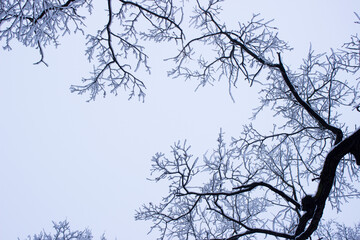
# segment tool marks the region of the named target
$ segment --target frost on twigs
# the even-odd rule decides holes
[[[191,27],[198,29],[198,35],[194,37],[185,44],[177,56],[173,58],[177,66],[167,73],[172,76],[198,80],[200,86],[211,84],[224,78],[228,83],[230,96],[231,94],[231,88],[236,86],[238,80],[245,80],[252,84],[257,81],[267,64],[271,64],[276,60],[277,52],[283,52],[291,49],[286,43],[278,38],[276,28],[270,25],[272,21],[266,21],[258,15],[254,15],[250,21],[246,23],[239,23],[239,28],[234,30],[227,29],[226,25],[220,21],[217,17],[221,11],[221,7],[219,6],[222,1],[208,1],[208,3],[204,3],[197,1],[195,12],[190,21]],[[252,57],[256,54],[257,58]]]
[[[120,66],[114,61],[105,64],[101,64],[97,69],[95,68],[92,74],[89,78],[84,78],[83,81],[84,85],[72,85],[70,88],[71,92],[76,92],[79,94],[83,94],[89,92],[90,97],[88,101],[95,100],[98,94],[102,93],[105,98],[106,95],[106,90],[109,86],[111,89],[111,93],[118,94],[118,90],[122,89],[126,91],[130,91],[129,95],[129,99],[136,95],[138,96],[139,100],[144,100],[145,94],[145,86],[143,82],[125,69],[129,66]]]
[[[55,222],[53,222],[54,233],[48,233],[44,230],[38,234],[34,234],[31,238],[30,234],[26,239],[27,240],[80,240],[92,240],[93,238],[92,232],[88,229],[87,229],[80,231],[79,230],[73,231],[70,228],[69,222],[66,219],[65,221]],[[105,236],[103,234],[100,239],[101,240],[106,240]]]
[[[266,236],[278,239],[308,239],[312,236],[324,237],[324,225],[323,213],[328,210],[326,205],[340,211],[343,204],[351,199],[360,197],[358,186],[360,175],[353,156],[358,157],[357,151],[360,131],[350,132],[347,123],[340,118],[342,111],[354,107],[358,101],[358,77],[360,53],[356,35],[348,44],[319,55],[311,47],[299,68],[290,69],[282,58],[282,52],[290,49],[284,42],[278,39],[274,28],[269,27],[269,23],[255,16],[247,25],[239,24],[241,30],[230,30],[216,18],[220,9],[217,5],[222,1],[213,0],[203,5],[198,1],[195,15],[192,25],[201,30],[200,35],[189,40],[174,59],[177,65],[170,74],[181,77],[198,79],[201,85],[210,84],[222,77],[226,78],[232,87],[238,78],[244,78],[251,83],[258,83],[260,100],[253,117],[253,122],[244,126],[242,132],[227,144],[221,131],[216,146],[211,153],[197,158],[192,155],[188,144],[174,144],[170,154],[155,154],[152,173],[156,175],[154,180],[167,180],[170,186],[168,195],[158,204],[152,203],[143,206],[136,214],[136,220],[153,220],[153,228],[160,232],[159,239],[210,239],[214,240],[261,239]],[[273,120],[273,128],[266,132],[256,127],[258,123],[262,124]],[[303,206],[305,196],[311,196],[311,207]],[[190,64],[195,59],[199,65]],[[198,53],[199,49],[209,50]]]
[[[189,144],[178,142],[172,146],[170,154],[159,153],[154,156],[152,173],[155,181],[169,180],[169,192],[159,204],[151,203],[143,206],[136,214],[136,220],[153,220],[153,228],[160,231],[159,239],[231,239],[265,237],[303,240],[320,233],[323,228],[323,216],[326,204],[340,211],[342,204],[350,199],[360,197],[360,193],[356,184],[360,178],[359,170],[355,163],[360,135],[360,129],[351,134],[351,127],[340,115],[349,109],[359,109],[359,97],[360,43],[358,35],[354,35],[342,46],[336,46],[327,53],[317,53],[311,47],[299,68],[290,68],[283,53],[291,49],[286,42],[278,38],[277,29],[258,15],[254,15],[248,22],[241,23],[234,29],[230,29],[219,19],[222,0],[175,1],[169,0],[144,0],[140,1],[108,0],[106,4],[107,16],[104,26],[94,34],[88,34],[86,57],[95,65],[89,77],[83,78],[83,85],[72,85],[71,90],[80,94],[90,94],[90,100],[109,91],[115,94],[121,89],[128,91],[129,97],[138,96],[141,100],[145,95],[145,85],[139,74],[140,69],[151,72],[144,42],[150,40],[154,42],[172,41],[178,43],[180,48],[178,54],[173,58],[175,67],[168,73],[174,77],[193,78],[202,86],[224,79],[228,82],[230,96],[232,87],[236,87],[240,78],[260,88],[260,102],[255,108],[253,123],[244,125],[243,131],[226,143],[221,131],[213,151],[201,157],[194,157]],[[79,0],[57,1],[0,1],[0,36],[8,49],[10,39],[16,38],[27,46],[40,47],[50,43],[57,44],[57,32],[68,33],[68,21],[78,30],[83,18],[76,14],[77,7],[91,3]],[[189,16],[182,10],[185,4],[195,4],[195,10],[190,18],[191,38],[185,40],[182,24],[183,18]],[[273,121],[273,128],[267,131],[257,128],[257,119],[262,123]],[[304,196],[310,196],[315,207],[302,206]],[[217,108],[213,113],[222,114]]]
[[[108,19],[106,24],[103,29],[98,31],[96,35],[88,35],[87,49],[86,54],[89,61],[95,61],[95,66],[91,76],[83,79],[84,85],[77,86],[75,85],[71,86],[71,91],[81,94],[88,92],[90,93],[90,100],[94,100],[97,95],[101,93],[105,96],[108,88],[110,88],[110,92],[117,95],[119,88],[129,92],[129,99],[135,96],[144,101],[146,87],[143,80],[136,76],[138,70],[141,68],[150,74],[150,68],[148,64],[148,57],[142,44],[145,41],[150,40],[158,42],[169,40],[181,41],[184,36],[182,30],[174,18],[179,14],[182,15],[181,8],[177,8],[168,1],[143,1],[141,5],[134,1],[120,1],[116,2],[108,1],[107,7]]]
[[[183,42],[184,34],[180,26],[182,19],[182,3],[175,4],[171,1],[161,1],[145,0],[140,3],[136,1],[116,1],[108,0],[106,3],[107,17],[104,22],[104,27],[95,34],[87,34],[87,49],[85,54],[94,65],[93,71],[89,77],[83,78],[83,85],[71,85],[71,91],[81,94],[87,93],[90,95],[89,100],[94,100],[99,93],[105,96],[108,91],[116,95],[121,90],[129,91],[129,97],[138,96],[140,100],[144,99],[146,89],[143,79],[137,76],[137,71],[141,68],[150,74],[150,68],[148,64],[148,57],[142,44],[150,40],[155,42],[168,41]],[[5,42],[4,49],[11,50],[10,43],[12,39],[16,39],[26,46],[38,48],[40,55],[40,60],[35,64],[42,63],[46,64],[44,60],[44,47],[49,44],[58,45],[60,37],[73,31],[85,34],[85,16],[79,14],[81,7],[87,7],[90,14],[92,9],[92,0],[46,0],[16,1],[6,0],[0,2],[0,41]]]
[[[15,39],[29,47],[38,47],[40,50],[40,54],[43,55],[41,48],[50,44],[57,46],[59,43],[59,37],[72,32],[83,32],[85,17],[77,13],[77,10],[82,7],[87,7],[91,12],[91,0],[82,0],[78,1],[72,0],[65,1],[45,0],[40,1],[36,0],[24,1],[19,1],[5,0],[0,2],[0,41],[4,42],[3,48],[6,50],[11,50],[10,41]]]

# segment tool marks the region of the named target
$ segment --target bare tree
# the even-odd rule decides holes
[[[50,233],[46,233],[44,230],[38,234],[34,234],[32,237],[29,235],[26,240],[92,240],[93,238],[91,231],[88,229],[81,231],[75,230],[77,231],[72,231],[70,228],[69,222],[65,220],[66,221],[60,221],[59,223],[53,222],[53,227],[55,231],[56,232],[52,234]],[[99,239],[102,240],[106,240],[105,236],[104,235]]]
[[[318,229],[327,199],[333,207],[340,209],[341,202],[359,195],[351,180],[359,180],[358,170],[354,163],[359,164],[360,129],[349,135],[343,123],[339,122],[339,112],[342,107],[350,106],[357,107],[357,79],[353,75],[359,70],[359,39],[356,35],[341,50],[333,51],[328,54],[315,54],[311,48],[299,71],[292,71],[282,62],[281,53],[289,49],[285,42],[280,40],[271,24],[255,16],[247,24],[240,24],[239,30],[230,30],[216,18],[220,10],[219,1],[209,1],[208,5],[202,5],[198,0],[197,15],[193,16],[191,22],[194,27],[201,30],[201,34],[186,43],[174,59],[177,65],[171,73],[185,78],[197,78],[202,86],[224,77],[232,87],[239,78],[245,78],[250,84],[257,83],[261,84],[261,103],[254,115],[254,119],[267,106],[283,119],[283,124],[275,126],[272,132],[266,135],[258,131],[251,125],[244,126],[244,130],[240,137],[236,138],[227,146],[223,138],[223,132],[219,135],[218,144],[211,155],[205,155],[202,159],[193,157],[190,151],[190,146],[185,143],[177,143],[172,147],[171,158],[159,152],[153,157],[153,173],[157,175],[154,180],[168,179],[170,183],[170,194],[158,205],[150,204],[142,207],[136,215],[137,219],[155,221],[154,225],[162,234],[160,239],[225,239],[254,238],[260,234],[289,239],[307,239]],[[214,51],[214,55],[204,59],[198,50],[201,45]],[[315,184],[318,188],[314,194],[306,192],[307,187]],[[199,65],[195,67],[191,60],[197,53]],[[354,80],[349,82],[342,79],[348,72]]]
[[[230,92],[240,78],[247,80],[251,86],[256,84],[261,88],[259,105],[254,113],[254,118],[258,117],[267,107],[280,119],[271,132],[264,134],[250,124],[244,126],[242,134],[227,144],[224,139],[224,133],[220,132],[216,146],[211,154],[206,154],[201,158],[193,156],[187,143],[178,142],[171,148],[171,157],[159,152],[154,156],[152,172],[156,181],[166,179],[170,181],[170,191],[160,204],[146,204],[136,213],[136,219],[154,221],[153,229],[160,230],[160,239],[252,239],[265,236],[288,239],[306,239],[315,234],[321,235],[323,228],[321,222],[326,203],[337,209],[348,199],[360,196],[356,186],[359,179],[358,166],[360,162],[360,130],[349,130],[347,125],[339,120],[342,109],[348,107],[360,112],[358,92],[359,87],[357,74],[360,67],[360,39],[356,34],[339,49],[318,55],[311,48],[299,69],[289,69],[282,58],[283,54],[291,48],[285,42],[279,39],[271,21],[266,21],[255,15],[248,23],[239,23],[238,29],[231,30],[217,17],[221,9],[221,0],[195,1],[195,12],[190,18],[190,26],[198,32],[189,40],[185,39],[183,20],[186,16],[183,9],[190,3],[170,0],[152,1],[115,1],[107,0],[108,19],[104,27],[95,35],[88,35],[88,48],[86,52],[90,61],[95,55],[97,64],[91,76],[83,80],[86,85],[70,87],[72,91],[80,93],[90,92],[90,99],[94,99],[100,93],[105,94],[108,86],[114,94],[120,88],[130,89],[130,97],[137,95],[143,99],[145,84],[134,74],[140,66],[149,72],[143,41],[150,40],[157,42],[173,41],[179,44],[180,48],[178,55],[172,58],[176,66],[168,73],[175,77],[198,79],[200,87],[224,79],[228,82]],[[42,47],[51,42],[57,44],[58,32],[67,33],[72,29],[82,31],[83,16],[77,15],[77,9],[84,6],[92,9],[91,1],[2,1],[0,16],[0,39],[5,39],[7,49],[11,39],[15,38],[27,45],[39,48],[42,62],[44,55]],[[316,189],[313,194],[309,189]]]

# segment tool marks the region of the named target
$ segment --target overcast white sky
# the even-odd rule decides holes
[[[148,49],[156,55],[151,63],[153,72],[146,83],[148,89],[145,104],[135,100],[127,101],[127,95],[122,92],[116,97],[99,98],[94,102],[86,103],[87,97],[69,93],[70,84],[79,84],[81,77],[86,76],[91,68],[84,55],[84,39],[80,34],[63,37],[59,48],[45,48],[46,60],[50,67],[32,64],[38,60],[38,50],[26,48],[14,42],[12,52],[0,51],[1,84],[0,93],[0,239],[23,239],[28,235],[51,229],[52,221],[69,220],[73,230],[89,227],[97,238],[104,232],[109,239],[155,239],[154,235],[146,236],[150,223],[134,222],[134,211],[143,203],[159,200],[168,190],[167,185],[148,182],[151,156],[158,151],[167,151],[174,141],[187,139],[197,152],[204,152],[214,146],[220,126],[228,136],[237,135],[250,116],[257,89],[245,87],[234,93],[235,104],[227,94],[227,85],[223,83],[194,92],[194,84],[180,79],[169,79],[166,74],[168,64],[160,60],[168,56],[155,49]],[[359,32],[359,25],[354,24],[354,11],[360,12],[359,0],[337,1],[333,0],[279,1],[258,0],[254,1],[241,1],[231,0],[224,3],[226,15],[233,26],[238,21],[247,21],[253,13],[260,13],[267,19],[275,18],[274,25],[279,27],[279,36],[296,49],[282,60],[294,68],[307,53],[311,41],[313,49],[320,52],[338,47],[354,33]],[[94,24],[103,25],[106,21],[106,16],[102,19],[92,18],[88,25],[89,31],[95,32]],[[359,217],[359,208],[343,211],[343,217],[350,213]],[[95,9],[101,16],[104,10],[100,6]],[[356,122],[351,113],[348,117],[349,122]]]

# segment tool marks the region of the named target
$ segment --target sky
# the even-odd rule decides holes
[[[52,221],[68,220],[74,230],[89,227],[97,239],[103,233],[110,239],[156,239],[155,235],[146,236],[151,223],[134,221],[135,212],[143,203],[158,202],[167,192],[168,188],[166,184],[150,182],[146,179],[150,177],[151,157],[157,152],[168,152],[175,141],[186,139],[193,146],[194,152],[201,154],[215,146],[218,133],[221,127],[228,138],[239,134],[243,124],[248,123],[252,108],[256,107],[256,89],[243,84],[234,92],[235,104],[229,96],[225,82],[194,91],[196,83],[167,77],[166,71],[172,66],[170,62],[162,62],[168,52],[159,52],[157,46],[149,45],[149,55],[154,56],[151,62],[152,74],[146,77],[147,95],[144,103],[136,100],[127,101],[127,94],[122,92],[116,97],[110,94],[105,98],[100,97],[94,102],[86,102],[87,96],[70,93],[69,88],[72,84],[79,84],[82,77],[87,76],[92,66],[85,57],[84,37],[78,34],[62,37],[59,48],[49,47],[45,49],[45,60],[50,66],[32,64],[40,59],[37,50],[25,47],[13,41],[13,51],[0,51],[1,86],[0,91],[0,239],[23,239],[42,230],[51,231]],[[353,24],[355,18],[354,11],[360,12],[358,0],[337,1],[333,0],[276,1],[243,1],[227,0],[224,4],[223,20],[234,27],[238,21],[248,21],[253,13],[259,13],[266,19],[275,19],[274,23],[279,29],[279,37],[289,43],[295,49],[283,57],[284,64],[296,67],[306,55],[311,42],[313,49],[320,52],[339,47],[353,34],[359,31],[359,25]],[[93,32],[106,22],[102,4],[96,3],[94,15],[89,18],[87,30]],[[354,208],[349,207],[336,217],[352,224],[349,214],[354,215]],[[357,122],[352,111],[344,118],[350,125]]]

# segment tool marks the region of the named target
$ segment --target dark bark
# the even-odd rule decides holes
[[[325,160],[318,187],[317,191],[315,195],[315,201],[316,205],[315,210],[313,216],[312,214],[304,215],[300,220],[297,232],[300,235],[295,239],[308,239],[317,228],[322,217],[326,202],[332,188],[336,174],[336,170],[338,165],[343,157],[347,154],[352,153],[355,157],[355,158],[359,156],[360,134],[360,129],[359,129],[335,146],[328,154]],[[312,219],[309,225],[305,231],[304,230],[308,221],[308,220]]]

